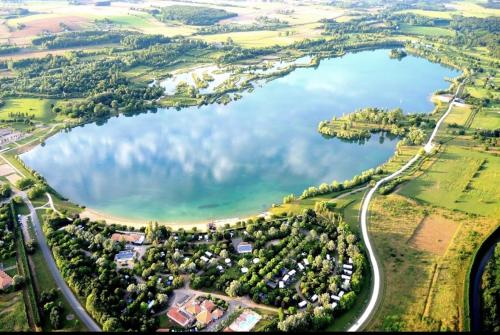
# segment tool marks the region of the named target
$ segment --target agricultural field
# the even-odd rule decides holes
[[[27,319],[25,307],[21,291],[11,293],[7,294],[0,294],[0,332],[9,331],[20,332],[31,331]]]
[[[461,0],[435,3],[427,0],[397,5],[389,1],[321,1],[189,0],[113,1],[108,5],[71,4],[67,1],[29,1],[0,3],[0,119],[3,127],[24,132],[26,136],[6,144],[1,157],[21,171],[18,175],[5,163],[1,182],[15,184],[21,173],[34,178],[43,191],[25,202],[35,205],[60,272],[88,313],[103,330],[155,331],[158,327],[178,329],[165,313],[180,291],[213,293],[232,304],[252,306],[264,317],[254,330],[315,330],[345,331],[361,316],[374,290],[360,223],[361,203],[376,181],[396,171],[418,153],[423,156],[389,187],[382,186],[371,201],[368,227],[382,271],[382,292],[370,321],[359,329],[395,331],[469,331],[464,289],[468,284],[467,269],[478,246],[499,223],[500,211],[498,131],[500,127],[497,24],[500,10],[483,7],[480,0]],[[453,92],[466,77],[465,89],[458,95],[466,104],[456,105],[440,127],[433,152],[424,153],[422,146],[449,104],[437,101],[432,114],[415,116],[406,124],[379,118],[378,128],[355,119],[342,119],[337,128],[351,129],[354,122],[368,136],[383,129],[402,140],[386,151],[395,155],[379,166],[342,184],[310,185],[301,196],[285,196],[282,204],[262,204],[260,213],[245,219],[235,217],[222,220],[187,222],[180,230],[178,224],[146,224],[139,219],[121,222],[113,216],[83,220],[83,207],[62,198],[46,181],[16,158],[36,146],[40,153],[54,142],[44,140],[59,131],[74,135],[70,128],[86,124],[111,125],[119,115],[134,116],[149,116],[165,107],[180,109],[218,103],[216,116],[222,116],[233,106],[223,106],[265,86],[262,82],[285,76],[297,69],[316,70],[324,60],[383,47],[386,59],[397,65],[418,57],[459,70],[458,78],[442,80],[443,87],[430,88],[424,97]],[[41,293],[58,288],[39,248],[27,256],[34,278],[24,290],[0,296],[0,331],[27,331],[34,318],[30,301],[40,302]],[[88,162],[95,162],[107,145],[127,147],[111,153],[123,167],[135,158],[142,163],[159,142],[154,137],[116,144],[111,131],[98,139],[105,143]],[[59,292],[53,300],[61,304],[62,324],[55,327],[40,303],[43,331],[84,331],[89,324]],[[167,137],[187,134],[210,142],[208,131],[197,131],[195,116],[178,132],[169,133]],[[195,68],[212,66],[232,74],[221,84],[207,72],[200,76],[189,73]],[[185,149],[181,142],[170,145],[188,166],[189,154],[200,156],[199,149]],[[144,245],[126,245],[112,235],[144,235]],[[11,274],[26,273],[11,254],[3,263]],[[80,190],[100,184],[100,194],[106,178],[90,181],[80,173],[81,185],[72,188]],[[121,255],[140,249],[142,254],[135,254],[122,269]],[[143,187],[141,175],[133,192],[152,191],[152,186]],[[56,211],[48,209],[45,191],[51,193]],[[225,206],[212,199],[198,208]],[[16,205],[19,214],[30,214],[25,203]],[[309,59],[305,64],[291,64],[298,57]],[[420,85],[411,68],[412,85]],[[239,161],[230,162],[227,168],[239,168]],[[215,155],[218,163],[226,164],[223,155]],[[154,134],[154,127],[145,128],[142,133]],[[257,194],[238,190],[246,198]],[[314,165],[314,160],[301,159],[303,164]],[[22,243],[16,246],[18,252],[27,250]],[[35,238],[33,226],[29,226],[30,238]],[[343,104],[327,96],[325,101]],[[393,99],[403,105],[404,96]],[[104,201],[120,199],[113,194]],[[87,171],[108,170],[100,166]],[[320,84],[308,89],[323,90]],[[159,168],[167,171],[168,161]],[[235,127],[249,126],[240,121]],[[121,169],[109,168],[118,175]],[[162,155],[153,154],[155,162]],[[215,128],[221,125],[205,122]]]
[[[448,29],[439,27],[418,26],[408,25],[406,24],[401,26],[401,32],[409,34],[421,35],[430,36],[454,36],[455,34],[453,31]]]
[[[435,205],[481,215],[498,217],[499,213],[498,203],[500,199],[498,189],[492,180],[497,180],[500,169],[500,158],[489,153],[466,149],[456,146],[447,146],[443,152],[438,154],[438,159],[429,169],[426,173],[407,183],[401,190],[401,194]]]
[[[380,308],[369,326],[369,330],[402,331],[406,330],[421,331],[461,331],[465,328],[464,311],[464,286],[466,281],[467,267],[463,265],[470,262],[474,250],[483,239],[498,225],[498,221],[492,218],[485,218],[421,204],[407,197],[397,194],[386,196],[378,196],[373,203],[370,216],[370,229],[384,273],[384,292]]]
[[[472,123],[471,127],[478,129],[487,129],[492,130],[500,128],[500,108],[482,108],[476,115]]]
[[[464,126],[471,113],[471,108],[470,106],[462,107],[454,106],[451,112],[445,120],[445,124],[450,125],[455,124],[460,126]]]

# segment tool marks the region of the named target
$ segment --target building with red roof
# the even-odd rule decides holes
[[[8,274],[1,270],[0,271],[0,290],[4,290],[8,288],[13,285],[13,280]]]
[[[167,315],[167,317],[179,325],[183,327],[187,327],[192,324],[194,320],[193,316],[177,307],[172,307],[168,310]]]
[[[216,307],[214,303],[210,300],[207,299],[202,302],[201,307],[209,312],[212,312]]]

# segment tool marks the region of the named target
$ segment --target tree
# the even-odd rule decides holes
[[[233,280],[230,284],[228,288],[226,290],[226,294],[227,294],[231,297],[237,297],[241,288],[241,283],[238,281],[237,280]]]
[[[23,286],[25,282],[25,278],[21,275],[15,274],[17,275],[14,275],[12,279],[13,279],[13,284],[14,288],[18,289],[19,288]]]
[[[121,331],[121,326],[119,321],[117,318],[111,317],[113,318],[108,318],[103,324],[103,331],[109,332],[113,332]]]
[[[349,293],[344,294],[341,299],[340,298],[339,305],[340,309],[345,310],[347,310],[351,308],[356,298],[356,293],[352,292],[347,292]]]
[[[50,312],[50,321],[51,325],[54,329],[58,329],[61,328],[62,324],[62,320],[61,313],[59,307],[53,307]]]

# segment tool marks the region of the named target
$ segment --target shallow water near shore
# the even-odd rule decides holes
[[[300,68],[286,76],[269,82],[249,93],[244,93],[242,99],[228,104],[185,108],[181,110],[161,109],[154,113],[112,118],[103,125],[90,124],[60,133],[48,139],[44,146],[39,146],[21,156],[25,163],[42,174],[53,188],[72,201],[110,215],[142,221],[151,220],[185,222],[241,217],[263,211],[290,193],[299,194],[309,186],[336,180],[340,182],[387,160],[393,153],[397,141],[375,135],[364,144],[349,143],[334,139],[325,139],[317,131],[317,125],[321,121],[365,107],[401,108],[406,112],[430,112],[434,107],[430,100],[431,92],[448,87],[444,77],[456,77],[459,72],[411,55],[399,61],[389,58],[387,49],[349,54],[341,58],[323,60],[317,68]]]

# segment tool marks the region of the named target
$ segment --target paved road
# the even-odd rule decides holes
[[[364,199],[362,204],[361,217],[362,236],[368,252],[373,271],[373,291],[368,305],[361,316],[348,330],[351,332],[361,330],[371,318],[376,309],[377,304],[380,298],[381,281],[380,270],[368,233],[367,220],[369,206],[373,196],[377,189],[383,184],[393,179],[401,174],[405,171],[416,161],[422,156],[418,152],[414,157],[398,170],[392,174],[378,181],[370,190]],[[441,124],[451,111],[454,102],[453,98],[447,110],[437,123],[428,141],[425,145],[424,148],[426,152],[430,152],[433,147],[432,143]],[[462,82],[458,87],[455,95],[457,95],[463,84]]]
[[[41,228],[41,225],[38,216],[34,207],[24,191],[19,193],[21,195],[25,203],[28,207],[30,211],[35,233],[40,249],[41,250],[47,265],[57,285],[76,314],[86,327],[91,331],[99,332],[101,330],[99,326],[87,313],[64,280],[58,269],[46,240],[45,236]]]

